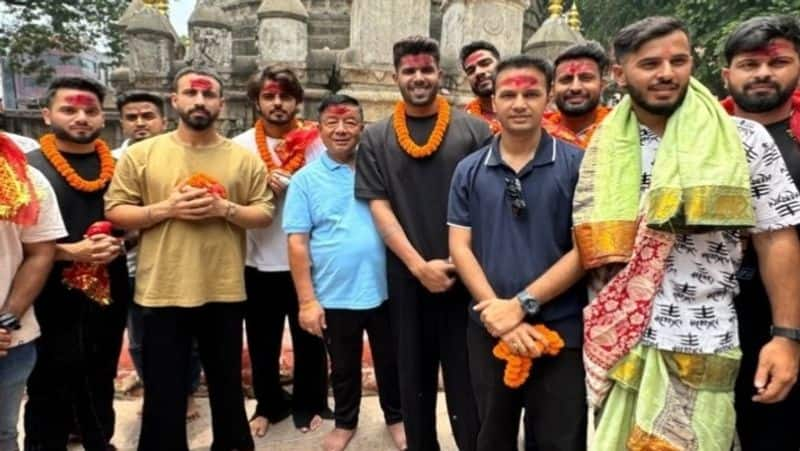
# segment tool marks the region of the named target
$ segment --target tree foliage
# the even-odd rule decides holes
[[[626,25],[648,16],[667,15],[678,17],[686,23],[690,31],[695,52],[695,76],[718,93],[722,93],[720,70],[724,65],[724,47],[725,41],[730,32],[743,21],[756,16],[779,14],[797,14],[800,9],[800,0],[673,0],[669,1],[657,0],[582,0],[579,4],[585,34],[588,38],[597,40],[609,48],[615,32]]]
[[[0,11],[3,17],[0,29],[0,56],[6,57],[13,68],[28,74],[35,74],[42,82],[52,76],[53,68],[45,65],[42,56],[49,51],[54,51],[62,55],[66,59],[83,51],[100,47],[107,48],[112,59],[121,55],[124,44],[122,38],[115,28],[116,22],[127,6],[129,0],[0,0]]]

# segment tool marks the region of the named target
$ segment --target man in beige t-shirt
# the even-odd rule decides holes
[[[252,450],[254,446],[247,422],[241,390],[241,359],[244,289],[245,229],[269,226],[273,212],[272,195],[266,183],[266,170],[257,156],[217,134],[213,126],[223,105],[222,88],[219,78],[211,71],[189,67],[178,72],[174,78],[171,102],[180,117],[177,131],[132,145],[120,160],[106,198],[107,217],[121,228],[141,230],[137,265],[135,302],[143,307],[143,362],[145,394],[139,449],[186,450],[187,446],[185,421],[187,380],[192,339],[196,339],[207,378],[213,421],[214,449]],[[186,180],[202,173],[212,184],[205,187],[189,186]]]

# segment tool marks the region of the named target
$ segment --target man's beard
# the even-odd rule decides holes
[[[481,80],[470,86],[472,91],[477,97],[482,98],[488,98],[492,96],[494,92],[494,82],[490,83],[487,88],[480,88],[484,80]]]
[[[196,131],[204,131],[211,128],[219,115],[219,112],[214,114],[204,108],[198,107],[188,110],[179,110],[178,113],[182,121],[190,128]],[[192,114],[198,111],[204,111],[209,114],[205,116],[194,117]]]
[[[413,96],[410,92],[413,87],[406,85],[406,87],[400,89],[402,97],[407,104],[418,107],[427,106],[432,104],[436,100],[439,89],[438,84],[433,84],[430,88],[429,93],[423,98],[418,98]]]
[[[635,88],[631,85],[627,85],[627,91],[634,103],[646,111],[654,115],[668,117],[680,107],[688,91],[688,83],[680,93],[677,99],[672,104],[660,105],[654,105],[647,102],[644,93]]]
[[[739,90],[730,85],[729,89],[730,93],[736,104],[740,108],[744,111],[750,113],[764,113],[778,108],[786,103],[791,97],[798,82],[799,77],[782,89],[776,81],[770,82],[775,89],[774,93],[765,95],[747,94],[748,87],[755,83],[747,83]]]
[[[600,100],[599,96],[593,98],[591,97],[581,104],[575,105],[569,104],[564,96],[557,97],[555,102],[559,110],[564,116],[575,117],[583,116],[592,112],[598,107]]]
[[[280,111],[284,113],[283,117],[276,117],[272,114],[276,110],[272,110],[266,114],[260,113],[265,122],[278,126],[283,126],[288,124],[292,122],[296,115],[296,110],[291,112],[281,109]]]
[[[95,130],[88,135],[80,136],[76,136],[72,134],[65,129],[55,124],[51,124],[50,129],[58,140],[79,144],[88,144],[94,142],[100,135],[102,130],[100,129]]]

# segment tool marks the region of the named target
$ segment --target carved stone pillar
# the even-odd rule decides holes
[[[211,4],[210,0],[198,0],[197,4],[188,21],[191,44],[187,56],[187,62],[195,66],[205,66],[217,70],[223,78],[228,78],[232,72],[233,52],[232,26],[222,10],[218,6]]]
[[[411,35],[428,35],[430,18],[430,0],[353,0],[350,30],[350,47],[356,51],[355,60],[366,66],[392,66],[392,44],[398,40]]]
[[[443,63],[447,66],[459,67],[458,57],[461,48],[466,44],[475,40],[487,40],[497,47],[502,56],[510,56],[520,53],[522,40],[524,13],[530,4],[530,0],[448,0],[444,6],[441,47]]]
[[[391,76],[394,72],[392,50],[393,44],[400,39],[413,35],[428,36],[430,27],[430,0],[353,0],[350,27],[350,47],[341,55],[340,62],[342,81],[345,88],[342,92],[355,97],[362,102],[366,120],[373,121],[390,114],[395,101],[401,98]]]
[[[259,63],[261,67],[274,63],[281,63],[295,67],[306,66],[308,55],[308,25],[309,15],[300,0],[263,0],[257,14],[259,20],[257,45],[259,54]]]

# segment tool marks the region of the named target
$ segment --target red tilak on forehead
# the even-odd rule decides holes
[[[775,57],[779,55],[782,50],[792,49],[792,47],[787,44],[773,41],[763,47],[750,52],[760,56]]]
[[[278,94],[282,92],[282,89],[280,85],[277,81],[269,80],[264,85],[262,89],[262,93]]]
[[[331,105],[325,109],[325,112],[331,115],[342,116],[346,115],[354,111],[356,107],[347,105]]]
[[[198,90],[211,90],[213,85],[208,79],[204,78],[191,78],[190,81],[190,88]]]
[[[538,81],[535,77],[528,75],[520,75],[514,76],[507,77],[502,80],[501,87],[510,87],[522,89],[532,87],[537,85]]]
[[[571,61],[573,62],[566,63],[564,69],[568,74],[575,75],[585,72],[591,72],[592,70],[591,65],[585,62]]]
[[[97,102],[96,98],[90,95],[84,94],[76,94],[74,95],[68,96],[64,99],[67,103],[74,106],[87,107],[96,106]]]
[[[423,66],[432,65],[434,64],[434,60],[432,56],[428,54],[415,54],[413,55],[408,55],[404,56],[401,60],[401,64],[404,64],[418,67]]]
[[[467,58],[465,62],[465,66],[469,66],[475,64],[479,61],[486,57],[488,52],[484,50],[480,50],[475,52],[474,52]]]

